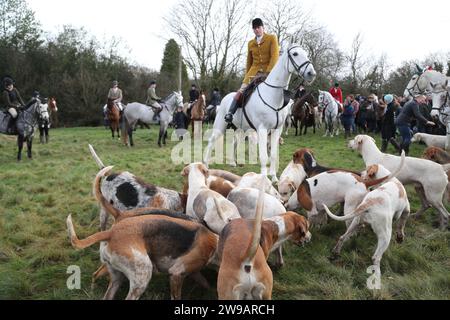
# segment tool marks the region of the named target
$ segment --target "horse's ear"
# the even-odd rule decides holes
[[[422,74],[423,72],[423,68],[422,68],[417,64],[416,63],[416,67],[419,74]]]

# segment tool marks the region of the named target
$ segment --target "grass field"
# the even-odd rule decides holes
[[[151,131],[137,130],[135,139],[136,147],[129,149],[110,137],[110,132],[102,128],[55,129],[51,131],[51,142],[47,146],[35,143],[32,162],[25,157],[21,164],[16,162],[16,144],[13,138],[0,135],[0,299],[101,299],[107,287],[107,278],[101,279],[93,291],[90,287],[91,275],[99,265],[98,246],[81,251],[75,251],[69,243],[65,223],[68,214],[72,214],[79,238],[94,234],[98,229],[98,206],[91,193],[91,185],[98,169],[88,150],[88,143],[92,144],[106,165],[114,165],[117,171],[129,171],[151,183],[177,190],[182,188],[181,171],[184,165],[173,165],[170,160],[172,141],[166,148],[160,149],[156,146],[157,129],[153,127]],[[278,300],[315,299],[450,299],[450,231],[441,232],[434,225],[438,218],[436,212],[430,209],[421,221],[411,219],[407,222],[405,242],[400,245],[392,241],[381,262],[382,290],[375,293],[366,288],[367,272],[376,244],[376,238],[370,229],[354,237],[344,246],[341,259],[335,262],[328,261],[330,251],[338,238],[345,230],[345,223],[333,222],[318,230],[312,229],[313,241],[301,249],[289,244],[284,247],[285,267],[274,273],[273,298]],[[294,151],[302,147],[313,148],[320,164],[360,170],[364,167],[362,159],[347,148],[344,137],[322,139],[321,134],[301,137],[288,136],[281,148],[279,174],[290,160]],[[186,281],[183,290],[183,299],[216,299],[215,282],[218,273],[213,269],[203,271],[212,286],[212,290],[206,291],[190,280]],[[153,276],[143,299],[170,299],[168,276],[159,274]],[[67,290],[67,268],[72,265],[80,266],[82,274],[81,290]],[[420,207],[412,187],[407,187],[413,213]],[[250,165],[230,170],[237,174],[253,171],[259,172],[259,165]],[[421,156],[424,145],[414,145],[410,153],[414,156]],[[128,289],[125,284],[116,298],[124,298]],[[228,166],[213,166],[229,170]]]

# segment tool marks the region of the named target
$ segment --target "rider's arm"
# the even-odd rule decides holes
[[[253,64],[253,57],[251,51],[251,40],[248,44],[247,56],[247,60],[246,73],[247,74],[250,70]]]
[[[117,102],[121,103],[123,98],[122,90],[120,88],[119,91],[119,98],[116,99],[116,103]]]
[[[413,105],[412,108],[414,115],[418,121],[422,122],[424,124],[428,123],[430,121],[424,117],[420,111],[419,107],[419,103],[418,105],[417,103]]]
[[[271,39],[270,50],[271,51],[270,55],[270,62],[267,68],[267,72],[269,73],[274,67],[277,62],[278,62],[280,50],[277,37],[276,35],[273,35],[269,38]]]
[[[5,103],[7,109],[12,108],[10,107],[14,107],[10,100],[9,95],[7,91],[4,91],[3,94],[3,100]]]
[[[154,88],[150,88],[149,90],[150,96],[153,100],[161,100],[161,98],[157,96]]]

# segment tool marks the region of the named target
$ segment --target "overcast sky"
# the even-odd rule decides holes
[[[380,55],[385,52],[391,65],[396,66],[405,60],[424,59],[429,53],[442,52],[450,52],[450,42],[447,34],[450,30],[450,0],[376,0],[372,1],[362,0],[299,0],[305,8],[312,9],[315,20],[326,27],[334,35],[342,50],[348,51],[357,32],[362,32],[366,54]],[[76,27],[84,27],[91,34],[96,36],[99,40],[111,38],[112,36],[119,37],[125,41],[126,49],[120,53],[130,58],[131,62],[135,62],[155,70],[159,70],[166,41],[171,36],[164,24],[163,17],[168,15],[170,10],[179,0],[159,0],[155,1],[135,0],[79,0],[75,1],[61,0],[27,0],[45,31],[56,34],[64,24],[70,24]]]

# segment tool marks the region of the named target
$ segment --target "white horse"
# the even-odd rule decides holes
[[[444,83],[448,79],[445,75],[435,70],[431,70],[421,71],[418,66],[418,72],[412,77],[407,86],[404,92],[404,98],[412,98],[416,94],[427,94],[431,93],[433,89],[431,84],[435,84]]]
[[[124,115],[125,125],[123,129],[123,133],[124,143],[129,146],[134,146],[133,137],[133,131],[137,123],[140,121],[146,124],[150,124],[153,120],[154,112],[152,108],[144,104],[134,102],[127,105],[124,111]],[[161,148],[161,142],[166,145],[166,135],[168,126],[172,121],[174,112],[177,107],[183,107],[183,98],[181,92],[174,92],[161,102],[162,110],[159,114],[160,120],[160,128],[158,144]],[[127,140],[129,135],[129,141]]]
[[[286,118],[289,112],[289,108],[283,108],[284,96],[284,91],[289,85],[292,73],[296,73],[307,82],[313,82],[316,76],[316,73],[313,66],[309,60],[306,53],[299,45],[291,44],[285,51],[264,82],[260,84],[250,98],[245,108],[245,115],[242,108],[237,111],[232,122],[236,127],[245,131],[255,128],[258,136],[259,152],[259,156],[261,164],[261,174],[267,177],[268,151],[267,147],[269,134],[271,134],[272,144],[270,159],[270,174],[274,182],[278,181],[276,171],[278,152],[278,144]],[[218,109],[213,131],[208,144],[204,159],[204,163],[208,166],[210,159],[213,147],[217,139],[223,135],[227,127],[227,124],[224,118],[230,107],[232,101],[236,93],[230,93],[222,100],[221,105]]]
[[[442,84],[435,84],[431,83],[432,91],[431,95],[433,104],[432,110],[430,115],[434,118],[439,117],[440,122],[446,126],[447,138],[445,148],[447,151],[450,150],[450,90],[449,81],[447,80]]]
[[[324,137],[328,136],[333,137],[334,135],[339,136],[338,120],[339,108],[340,104],[329,92],[325,91],[319,91],[319,96],[318,103],[321,110],[325,109],[325,127],[326,131]]]

